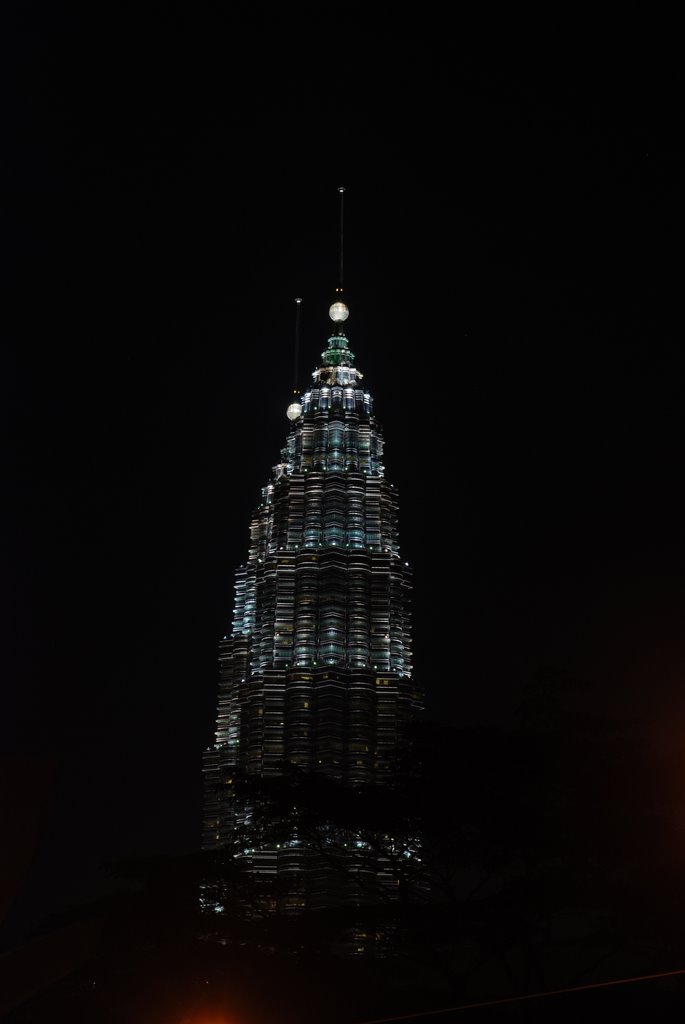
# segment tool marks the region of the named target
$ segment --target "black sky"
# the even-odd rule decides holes
[[[285,409],[291,385],[293,297],[304,296],[301,379],[304,384],[327,338],[327,309],[336,280],[336,186],[347,185],[346,289],[352,313],[348,333],[386,432],[388,473],[400,490],[402,551],[416,567],[415,646],[430,716],[458,725],[508,723],[523,679],[545,664],[585,680],[589,706],[634,719],[674,743],[683,717],[683,352],[681,318],[683,156],[680,67],[663,41],[639,34],[589,43],[549,26],[544,50],[498,49],[448,26],[394,19],[373,25],[357,7],[343,18],[311,9],[274,15],[259,7],[159,4],[77,14],[49,5],[24,6],[13,18],[5,67],[3,306],[7,588],[5,664],[10,668],[2,735],[7,769],[31,815],[40,797],[33,875],[15,905],[12,927],[103,889],[103,862],[133,853],[189,851],[198,838],[201,751],[213,736],[217,640],[230,622],[234,571],[247,552],[249,516],[286,435]]]

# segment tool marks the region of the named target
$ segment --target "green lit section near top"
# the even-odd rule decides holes
[[[354,355],[349,348],[347,339],[343,334],[330,336],[328,342],[328,347],[322,354],[322,361],[324,366],[351,366],[354,361]]]

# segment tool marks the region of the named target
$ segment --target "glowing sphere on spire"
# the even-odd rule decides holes
[[[299,418],[302,414],[302,406],[298,401],[292,403],[288,406],[286,414],[289,420],[294,421]]]
[[[349,310],[345,303],[341,302],[334,302],[329,309],[329,315],[332,321],[337,322],[344,322],[349,316]]]

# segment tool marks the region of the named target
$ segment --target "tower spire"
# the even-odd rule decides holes
[[[342,301],[343,287],[343,273],[344,265],[343,261],[344,249],[344,198],[345,188],[341,186],[337,189],[340,197],[340,222],[339,267],[339,283],[335,290],[336,292],[336,299],[329,309],[329,317],[336,323],[341,323],[348,319],[349,314],[349,310],[346,304]]]
[[[335,290],[342,295],[343,289],[343,253],[344,249],[343,245],[344,239],[344,199],[345,187],[339,187],[338,190],[340,198],[340,250],[339,273],[339,287]]]
[[[299,363],[300,324],[300,315],[302,298],[295,298],[296,308],[295,326],[294,347],[294,370],[293,387],[296,391],[298,387]]]
[[[302,301],[301,297],[294,300],[296,305],[295,322],[294,351],[294,364],[293,387],[292,400],[285,413],[290,421],[295,421],[302,415],[302,406],[300,400],[300,392],[298,386],[299,364],[300,319],[300,314]]]

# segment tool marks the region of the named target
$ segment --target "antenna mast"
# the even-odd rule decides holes
[[[294,347],[294,365],[293,388],[292,400],[287,409],[287,413],[288,419],[292,422],[299,418],[302,414],[302,407],[298,385],[299,364],[300,320],[300,315],[302,298],[295,298],[296,307]]]
[[[335,290],[341,294],[343,291],[343,253],[344,231],[344,199],[345,187],[339,187],[338,190],[340,197],[340,251],[339,274],[339,287]]]
[[[295,325],[294,348],[294,368],[293,387],[296,392],[298,386],[299,364],[300,330],[300,317],[302,298],[295,298],[296,308]]]

